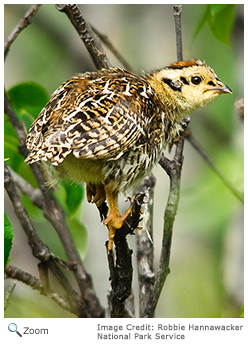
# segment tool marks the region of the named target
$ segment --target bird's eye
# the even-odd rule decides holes
[[[191,80],[192,84],[197,85],[199,85],[201,83],[202,79],[202,78],[198,76],[195,76],[191,77]]]

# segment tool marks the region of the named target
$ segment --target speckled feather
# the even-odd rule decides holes
[[[86,161],[87,169],[95,161],[100,161],[102,172],[98,171],[102,180],[116,179],[118,188],[127,187],[140,175],[140,180],[158,159],[165,142],[168,137],[164,128],[169,122],[161,108],[155,92],[144,78],[135,75],[119,68],[114,68],[95,73],[88,73],[77,76],[62,84],[54,93],[50,101],[45,107],[31,127],[27,139],[27,146],[30,152],[26,162],[31,163],[41,160],[48,161],[56,167],[63,162],[71,152],[78,159]],[[82,180],[90,182],[87,177],[82,176]],[[64,170],[62,175],[68,174]]]

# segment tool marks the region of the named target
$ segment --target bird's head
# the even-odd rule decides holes
[[[221,81],[215,73],[214,70],[199,60],[193,60],[189,61],[181,61],[170,65],[147,76],[148,81],[152,86],[157,94],[161,102],[167,109],[171,109],[177,119],[181,119],[186,115],[205,105],[213,100],[223,93],[232,93],[231,89]]]

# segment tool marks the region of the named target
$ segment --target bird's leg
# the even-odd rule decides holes
[[[108,252],[111,251],[113,247],[113,243],[115,235],[116,230],[122,227],[124,223],[131,211],[131,207],[128,209],[122,214],[120,212],[118,204],[118,194],[112,193],[107,190],[106,189],[106,194],[109,206],[109,212],[107,217],[103,222],[104,225],[108,225],[109,233]]]
[[[106,195],[105,190],[102,184],[100,184],[94,185],[90,183],[86,185],[86,191],[87,201],[90,203],[94,203],[98,206],[96,207],[100,207],[106,199]]]
[[[92,201],[93,196],[95,192],[94,189],[94,185],[90,184],[86,184],[86,197],[88,202],[91,203]]]
[[[97,205],[97,207],[100,207],[106,199],[106,195],[105,190],[102,184],[98,184],[100,185],[96,185],[96,193],[91,201]]]

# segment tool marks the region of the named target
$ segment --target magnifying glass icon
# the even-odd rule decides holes
[[[17,325],[14,323],[10,323],[8,326],[8,330],[11,332],[16,332],[21,338],[22,336],[17,330]]]

